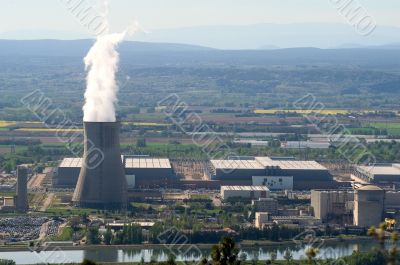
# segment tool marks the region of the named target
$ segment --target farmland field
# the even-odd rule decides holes
[[[122,122],[123,125],[127,125],[142,126],[169,126],[169,124],[164,123],[148,122]]]
[[[70,129],[46,128],[19,128],[15,130],[17,131],[26,132],[83,132],[83,129],[70,128]]]
[[[389,135],[400,135],[400,123],[393,123],[387,122],[389,123],[379,122],[373,122],[375,123],[370,123],[365,125],[366,127],[370,127],[378,129],[385,129]]]
[[[350,110],[340,109],[326,109],[318,110],[320,109],[310,110],[288,109],[257,109],[253,111],[255,112],[253,113],[260,114],[268,114],[287,113],[293,113],[304,114],[319,113],[325,115],[347,114],[351,112]]]
[[[8,121],[0,120],[0,128],[5,128],[11,126],[18,124],[17,123],[13,121]]]

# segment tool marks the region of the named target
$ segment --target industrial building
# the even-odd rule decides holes
[[[267,212],[275,216],[278,210],[278,203],[275,199],[271,198],[260,198],[257,200],[252,200],[252,205],[255,211],[258,212]]]
[[[134,186],[138,188],[159,187],[164,187],[168,186],[175,181],[175,175],[170,162],[169,159],[161,158],[138,157],[132,156],[124,156],[123,160],[124,162],[125,174],[128,176],[132,176],[134,180]]]
[[[377,186],[371,185],[366,185],[368,186],[363,186],[355,190],[354,203],[354,225],[362,227],[366,227],[375,226],[379,225],[383,219],[385,199],[385,191]]]
[[[336,183],[327,168],[314,161],[299,161],[292,158],[251,157],[243,159],[211,160],[210,178],[214,180],[218,180],[226,182],[231,180],[234,184],[237,181],[247,181],[247,183],[251,184],[254,176],[258,177],[266,176],[293,177],[293,189],[302,190],[317,188],[332,188],[336,187]]]
[[[274,216],[267,212],[256,212],[255,215],[255,227],[259,229],[262,229],[265,225],[269,225],[274,224],[283,225],[289,227],[310,227],[317,226],[321,224],[321,221],[312,216],[298,216],[300,215],[292,216]]]
[[[314,217],[324,222],[328,221],[328,220],[346,217],[346,216],[351,217],[353,213],[354,191],[352,190],[311,190],[311,205],[313,208],[314,213]],[[350,218],[348,218],[347,222],[344,220],[345,223],[349,223]]]
[[[142,188],[166,186],[177,181],[169,159],[163,158],[155,158],[136,156],[122,156],[121,160],[123,164],[128,187],[129,188]],[[82,162],[82,158],[64,158],[59,165],[56,174],[53,175],[53,187],[60,188],[75,188],[79,175]]]
[[[320,141],[322,142],[312,141],[286,141],[288,142],[284,142],[281,144],[281,148],[286,149],[327,149],[330,147],[331,143],[327,141],[326,142]]]
[[[15,197],[0,197],[0,212],[11,212],[15,210]]]
[[[355,170],[354,175],[359,178],[367,182],[376,184],[383,183],[400,183],[400,164],[389,164],[387,165],[362,166],[358,166]]]
[[[55,174],[53,174],[52,185],[53,187],[60,188],[74,188],[76,185],[79,175],[82,163],[82,158],[64,158],[59,165]]]
[[[236,181],[239,180],[246,180],[251,182],[253,176],[263,176],[266,174],[266,170],[264,166],[255,160],[251,160],[245,159],[247,160],[237,159],[233,159],[229,160],[211,160],[212,172],[210,173],[212,174],[211,179]]]
[[[385,209],[388,210],[400,210],[400,192],[398,191],[386,191],[385,196]]]
[[[227,200],[231,198],[236,198],[240,197],[242,198],[251,199],[268,198],[269,196],[269,189],[265,186],[221,186],[221,197],[223,200]]]
[[[279,225],[283,225],[289,227],[310,227],[317,226],[321,224],[321,220],[319,220],[316,218],[312,216],[271,216],[270,218],[272,222]]]
[[[270,218],[269,218],[271,214],[267,212],[256,212],[255,215],[255,227],[259,229],[262,229],[265,224],[269,222]]]

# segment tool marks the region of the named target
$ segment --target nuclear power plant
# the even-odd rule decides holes
[[[120,143],[119,136],[120,126],[120,122],[84,122],[84,154],[79,176],[72,201],[76,206],[94,208],[120,208],[126,205],[127,199],[127,183],[121,158]]]

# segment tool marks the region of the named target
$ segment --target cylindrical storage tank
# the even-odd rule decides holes
[[[119,135],[120,126],[119,122],[84,122],[84,152],[81,170],[73,197],[73,201],[76,206],[94,208],[120,208],[127,204],[127,185],[123,165],[121,158]]]

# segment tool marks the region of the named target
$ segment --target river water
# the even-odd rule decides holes
[[[32,252],[28,250],[24,251],[8,252],[0,252],[0,259],[12,259],[18,264],[56,263],[65,263],[80,262],[85,258],[100,262],[139,262],[143,258],[146,262],[151,260],[162,261],[167,260],[169,254],[174,254],[178,261],[188,261],[199,260],[203,257],[208,256],[210,252],[210,248],[204,248],[200,249],[193,245],[191,246],[160,247],[154,248],[147,247],[141,248],[119,248],[119,246],[86,250],[66,250],[50,251]],[[326,243],[320,244],[318,241],[312,244],[320,249],[318,256],[321,258],[336,258],[351,255],[354,250],[363,251],[367,251],[378,246],[374,241],[365,241],[361,243]],[[271,253],[276,252],[278,260],[282,260],[285,250],[289,249],[296,260],[304,258],[304,253],[308,246],[299,244],[300,245],[258,247],[259,246],[241,248],[246,255],[249,261],[255,257],[261,260],[267,260],[271,258]]]

